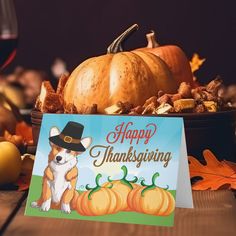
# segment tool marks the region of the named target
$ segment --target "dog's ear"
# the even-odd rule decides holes
[[[92,138],[90,137],[84,137],[86,138],[82,138],[81,141],[82,144],[85,148],[86,149],[90,146],[92,142]]]
[[[54,136],[59,135],[60,131],[57,127],[52,127],[50,130],[49,136],[51,137]]]
[[[50,129],[49,136],[50,137],[56,136],[60,134],[60,130],[56,127],[53,127]],[[49,142],[51,146],[54,145],[52,142]]]

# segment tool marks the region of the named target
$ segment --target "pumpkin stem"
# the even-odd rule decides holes
[[[169,189],[169,185],[168,184],[166,188],[161,188],[164,190],[168,190]]]
[[[89,184],[86,184],[85,188],[87,189],[85,190],[90,190],[94,188],[90,187],[89,188]]]
[[[120,168],[122,169],[124,174],[122,179],[120,180],[121,182],[122,183],[127,186],[131,189],[133,189],[133,187],[130,183],[130,182],[133,183],[137,182],[138,178],[135,176],[134,175],[134,179],[130,181],[126,179],[127,175],[128,175],[128,171],[126,166],[124,165]]]
[[[159,173],[157,171],[152,177],[152,185],[156,186],[155,185],[155,182],[157,178],[158,176],[159,178]]]
[[[109,187],[108,185],[107,188],[111,189],[113,187],[113,183],[110,183]]]
[[[142,186],[147,186],[149,185],[145,184],[145,179],[142,179],[140,183]]]
[[[88,196],[88,199],[91,200],[91,197],[93,193],[101,189],[101,186],[99,185],[99,181],[102,176],[100,173],[96,176],[95,180],[96,186],[94,188],[90,188],[89,185],[86,185],[86,189],[89,190],[91,190]]]
[[[149,190],[151,190],[155,188],[155,186],[151,185],[149,186],[148,186],[141,191],[141,196],[144,197],[144,193]]]
[[[145,184],[144,180],[141,181],[141,185],[147,187],[145,188],[141,191],[141,196],[143,197],[145,192],[149,190],[154,189],[156,187],[157,187],[155,183],[156,179],[159,175],[159,174],[157,171],[152,177],[152,184],[150,185]]]
[[[119,36],[113,41],[107,49],[107,53],[109,54],[113,53],[122,52],[123,50],[123,49],[122,45],[129,36],[138,29],[138,25],[136,24],[133,25],[126,30]]]
[[[128,170],[126,166],[124,165],[120,168],[122,169],[124,174],[122,180],[133,183],[137,182],[138,179],[135,175],[134,178],[133,180],[127,180],[126,178],[128,174]]]
[[[110,177],[112,176],[108,176],[107,178],[108,182],[110,182],[115,181]]]
[[[124,164],[121,168],[124,174],[123,177],[123,179],[126,179],[128,172],[127,168]]]
[[[100,187],[99,182],[99,181],[102,176],[100,173],[96,176],[95,180],[96,186],[96,187]]]
[[[152,29],[151,32],[147,34],[146,35],[147,40],[148,44],[147,43],[147,48],[155,48],[160,46],[158,43],[156,39],[155,33]]]
[[[133,183],[137,182],[138,178],[135,176],[134,175],[134,179],[129,181],[129,180],[126,179],[127,175],[128,175],[128,171],[126,166],[124,164],[121,168],[123,172],[124,173],[122,178],[120,180],[121,183],[127,186],[132,189],[133,189],[133,186],[129,183]],[[109,175],[108,177],[108,181],[110,182],[114,181],[114,179],[113,181]]]
[[[138,181],[138,177],[136,176],[134,176],[134,178],[135,179],[128,181],[132,183],[136,183]]]

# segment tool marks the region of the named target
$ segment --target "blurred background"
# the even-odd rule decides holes
[[[190,61],[193,54],[197,53],[206,60],[199,70],[194,73],[200,84],[208,83],[219,74],[226,85],[234,83],[236,71],[235,61],[236,45],[236,16],[235,11],[236,7],[235,0],[221,1],[201,0],[197,1],[171,0],[162,1],[158,0],[151,0],[147,1],[141,0],[102,0],[98,1],[92,0],[81,1],[73,0],[68,1],[64,0],[51,1],[43,0],[38,1],[26,0],[0,0],[1,3],[14,1],[18,25],[18,33],[12,32],[8,41],[0,40],[10,44],[9,48],[1,44],[1,54],[7,48],[15,55],[15,47],[17,42],[16,57],[10,56],[9,62],[13,58],[12,62],[0,70],[0,87],[4,88],[4,94],[8,97],[20,108],[32,108],[39,93],[41,82],[45,80],[50,80],[55,88],[59,75],[65,71],[70,72],[85,59],[106,53],[106,49],[117,36],[132,24],[139,23],[140,29],[125,43],[125,51],[146,46],[146,33],[153,29],[156,33],[158,42],[162,45],[175,44],[183,49]],[[2,15],[7,17],[6,8]],[[25,93],[21,96],[17,96],[21,91]],[[12,86],[2,86],[7,83]],[[0,17],[0,26],[3,22]],[[11,20],[15,17],[10,16]]]
[[[235,80],[236,68],[235,64],[236,42],[236,16],[235,12],[236,6],[235,0],[220,1],[204,0],[193,1],[185,0],[147,0],[101,0],[97,1],[93,0],[80,1],[76,0],[57,0],[52,1],[44,0],[37,1],[27,0],[15,0],[15,4],[18,23],[19,40],[16,58],[5,71],[10,72],[18,65],[28,68],[44,70],[51,76],[51,67],[56,57],[63,59],[66,63],[69,71],[84,60],[89,57],[106,53],[106,48],[117,35],[133,23],[138,23],[140,27],[139,31],[128,41],[125,48],[128,50],[146,45],[145,34],[151,29],[155,30],[160,44],[177,44],[184,50],[190,59],[195,51],[202,57],[206,58],[206,61],[202,67],[196,74],[201,82],[207,82],[214,78],[217,74],[221,75],[226,83],[233,83]]]

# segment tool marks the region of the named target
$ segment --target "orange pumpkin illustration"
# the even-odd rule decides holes
[[[111,189],[120,195],[121,201],[121,211],[128,211],[132,210],[128,207],[127,200],[127,199],[129,192],[138,186],[138,185],[134,183],[137,182],[138,179],[135,175],[134,180],[130,180],[130,181],[126,179],[128,173],[127,168],[126,166],[122,166],[121,168],[124,174],[122,179],[118,180],[111,180],[109,176],[108,181],[110,181],[103,184],[104,187],[108,187],[111,186]]]
[[[167,191],[166,190],[156,186],[155,183],[156,178],[159,176],[159,173],[155,173],[152,178],[152,184],[150,185],[146,185],[142,179],[141,184],[142,186],[133,189],[128,195],[128,206],[134,211],[140,212],[141,213],[154,215],[161,216],[165,216],[169,215],[174,211],[175,205],[175,201],[171,193]]]
[[[87,184],[86,189],[90,191],[88,191],[84,192],[79,196],[77,201],[76,208],[77,212],[81,215],[88,216],[96,216],[108,214],[113,214],[118,212],[121,208],[121,198],[119,194],[115,191],[111,189],[111,186],[107,187],[103,187],[99,185],[99,179],[103,176],[100,174],[98,174],[95,179],[96,185],[94,188],[90,188]]]

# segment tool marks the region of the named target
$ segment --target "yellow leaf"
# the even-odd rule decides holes
[[[206,59],[204,58],[201,59],[197,53],[194,53],[194,54],[190,62],[190,64],[192,72],[193,73],[199,69]]]

